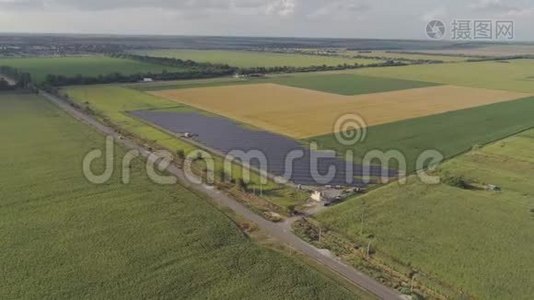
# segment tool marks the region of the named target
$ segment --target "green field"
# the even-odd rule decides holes
[[[83,178],[81,168],[82,157],[91,149],[104,147],[104,138],[91,129],[69,117],[43,99],[33,95],[0,94],[0,132],[5,141],[0,146],[0,153],[4,158],[0,163],[0,239],[0,263],[4,280],[0,286],[0,299],[29,298],[94,298],[237,299],[241,298],[272,299],[326,299],[359,298],[323,275],[286,255],[261,247],[245,237],[228,217],[216,209],[205,199],[179,186],[166,186],[156,185],[146,178],[142,161],[136,160],[132,166],[132,182],[128,185],[122,184],[117,170],[108,184],[94,186]],[[124,151],[116,147],[116,167],[118,168]],[[104,167],[100,163],[95,170]]]
[[[445,84],[505,90],[530,93],[534,93],[534,60],[511,60],[509,61],[477,62],[478,63],[462,63],[431,65],[418,65],[401,67],[383,68],[371,68],[352,71],[358,74],[363,75],[411,80],[418,80]]]
[[[493,144],[451,160],[441,167],[439,173],[444,176],[462,178],[479,185],[493,184],[503,188],[501,193],[473,189],[468,190],[443,183],[435,186],[425,185],[413,177],[405,187],[395,183],[371,192],[364,196],[350,200],[319,215],[317,219],[322,223],[352,240],[366,240],[371,235],[379,259],[404,265],[419,272],[418,278],[433,277],[452,286],[458,293],[448,298],[459,300],[459,290],[476,299],[531,299],[534,293],[532,249],[534,249],[534,180],[534,131],[529,131]],[[363,236],[361,219],[364,215]]]
[[[170,50],[161,50],[139,51],[133,52],[136,54],[160,57],[176,58],[178,59],[217,64],[224,64],[232,66],[244,68],[259,67],[269,67],[286,66],[295,67],[318,66],[324,65],[331,66],[335,66],[345,64],[360,64],[364,65],[384,62],[383,61],[370,59],[354,59],[337,57],[297,54],[274,53],[266,52],[238,51],[210,50],[181,50],[174,49]]]
[[[141,73],[160,73],[165,70],[170,71],[182,71],[182,69],[167,66],[163,66],[125,59],[102,56],[77,56],[73,57],[45,57],[23,58],[0,58],[0,65],[9,66],[31,74],[34,82],[43,82],[49,74],[60,75],[67,77],[74,77],[78,75],[93,77],[108,75],[117,72],[126,75]]]
[[[415,171],[417,157],[425,150],[437,150],[447,158],[450,158],[471,149],[474,145],[483,145],[516,133],[520,131],[534,127],[534,118],[531,117],[534,110],[534,98],[527,98],[518,100],[430,116],[375,126],[368,128],[366,140],[352,147],[339,144],[333,134],[307,139],[308,142],[316,141],[321,149],[336,150],[340,155],[349,150],[354,151],[356,161],[360,161],[363,156],[370,151],[377,149],[382,151],[397,150],[405,155],[407,162],[407,172]]]
[[[347,95],[347,96],[354,95],[393,91],[415,88],[434,86],[439,84],[425,82],[399,79],[381,78],[348,74],[305,74],[282,77],[273,77],[268,79],[269,82],[278,84],[336,94]]]

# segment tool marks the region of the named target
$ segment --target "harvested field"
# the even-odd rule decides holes
[[[453,86],[439,86],[354,96],[344,96],[272,84],[256,84],[250,85],[216,87],[192,89],[157,91],[152,94],[176,101],[243,122],[270,131],[287,135],[299,139],[328,134],[334,132],[334,124],[339,117],[348,113],[357,113],[365,119],[367,126],[371,126],[469,108],[475,107],[527,97],[530,94]]]

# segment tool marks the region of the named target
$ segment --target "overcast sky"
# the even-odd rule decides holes
[[[0,31],[5,32],[146,34],[191,35],[272,36],[373,38],[426,39],[425,26],[429,20],[440,19],[448,24],[455,19],[475,19],[514,20],[516,39],[534,41],[534,0],[528,0],[173,0],[0,0]]]

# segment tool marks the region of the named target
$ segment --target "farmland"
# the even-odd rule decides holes
[[[399,150],[406,158],[409,172],[414,171],[417,158],[424,150],[438,150],[446,158],[450,158],[469,150],[476,145],[483,145],[506,137],[520,131],[534,127],[534,121],[531,116],[531,112],[534,107],[534,98],[531,97],[514,101],[500,103],[462,110],[375,126],[368,128],[367,137],[364,141],[352,147],[339,144],[333,134],[310,138],[309,142],[317,142],[320,148],[335,150],[339,153],[344,153],[348,150],[354,150],[356,162],[360,159],[369,151],[377,149],[382,151]]]
[[[126,75],[141,73],[160,73],[164,70],[180,72],[182,69],[146,63],[125,59],[102,56],[74,56],[72,57],[46,57],[24,58],[0,58],[0,65],[9,66],[31,74],[34,82],[40,83],[44,81],[49,74],[70,77],[81,75],[89,77],[94,77],[108,75],[117,72]]]
[[[203,50],[151,50],[149,51],[138,51],[133,53],[144,55],[160,57],[176,58],[178,59],[217,64],[226,64],[232,66],[243,68],[260,67],[269,67],[286,66],[295,67],[318,66],[326,65],[329,66],[334,66],[346,64],[358,64],[365,65],[379,63],[384,61],[369,59],[356,59],[336,57],[311,55],[263,52],[241,51]]]
[[[372,76],[413,80],[421,80],[444,84],[483,88],[504,90],[529,93],[534,93],[534,60],[511,60],[509,61],[501,61],[470,63],[462,63],[431,65],[419,65],[390,68],[376,68],[354,71],[358,74]]]
[[[272,298],[313,299],[336,298],[359,298],[326,277],[285,255],[262,247],[245,238],[234,223],[205,199],[179,186],[163,186],[152,183],[145,175],[142,161],[134,160],[131,170],[131,184],[123,185],[117,171],[105,185],[94,185],[85,180],[81,171],[81,159],[90,150],[104,147],[104,138],[84,125],[72,119],[43,99],[34,95],[22,94],[0,94],[0,132],[3,137],[9,137],[9,142],[0,144],[0,153],[9,159],[0,161],[1,216],[0,221],[0,262],[4,279],[0,289],[0,298],[196,298],[201,299]],[[124,150],[116,147],[115,160],[118,169]],[[102,170],[104,166],[99,161],[94,171]]]
[[[532,9],[525,0],[498,14],[495,3],[475,3],[462,10],[460,3],[373,3],[369,1],[215,1],[121,1],[82,5],[66,5],[64,1],[48,1],[43,14],[36,0],[15,8],[15,0],[3,0],[3,22],[16,33],[0,34],[0,275],[0,299],[385,299],[532,300],[534,292],[534,47],[534,32],[525,31]],[[460,18],[427,22],[427,14]],[[38,34],[63,28],[71,33]]]
[[[352,74],[340,74],[336,72],[323,73],[305,73],[286,75],[275,75],[259,79],[241,79],[227,78],[200,80],[183,81],[161,82],[137,85],[131,87],[144,91],[152,91],[191,88],[211,87],[233,85],[238,85],[270,83],[334,94],[348,96],[383,92],[435,86],[440,84],[421,81],[406,80],[400,79],[363,76]]]
[[[329,74],[300,74],[296,76],[281,76],[270,78],[269,82],[278,84],[324,92],[329,93],[349,96],[354,95],[403,90],[408,89],[434,86],[439,84],[419,81],[399,79],[381,78],[365,76],[359,76],[352,74],[338,74],[333,73]]]
[[[299,139],[332,133],[337,118],[348,113],[359,113],[369,126],[376,125],[484,105],[526,97],[529,94],[449,86],[440,86],[355,96],[344,96],[272,84],[251,84],[246,85],[158,91],[150,93],[159,96],[230,118],[267,130],[287,135]],[[308,119],[315,115],[312,123]]]
[[[534,292],[531,271],[534,267],[531,255],[534,244],[532,230],[534,219],[534,184],[530,178],[534,175],[534,131],[529,131],[465,154],[446,163],[438,171],[444,180],[439,185],[426,185],[412,177],[406,185],[392,184],[346,202],[316,217],[320,222],[341,233],[351,241],[371,239],[376,251],[375,257],[394,265],[399,263],[412,270],[417,270],[419,279],[437,279],[454,288],[457,294],[449,294],[448,298],[459,298],[462,290],[467,297],[486,299],[529,299]],[[451,184],[445,178],[462,178],[469,183],[481,186],[488,184],[498,185],[503,192],[492,192],[475,188],[464,189]],[[363,229],[361,219],[363,214],[365,222]]]
[[[157,146],[175,152],[182,149],[186,154],[198,149],[198,148],[178,138],[174,135],[154,127],[130,115],[129,111],[148,109],[172,109],[180,112],[193,110],[192,108],[179,104],[175,102],[157,97],[131,89],[115,86],[103,85],[105,86],[90,86],[68,87],[63,89],[70,97],[73,101],[78,103],[83,106],[88,106],[103,118],[107,119],[118,125],[121,129],[134,134],[144,140],[157,144]],[[302,204],[307,198],[306,194],[298,193],[287,187],[272,183],[266,186],[262,186],[264,193],[263,197],[275,204],[284,207]],[[250,186],[252,188],[259,184],[259,178],[253,174]],[[217,170],[222,170],[223,160],[216,158],[216,166]],[[236,179],[241,176],[241,168],[236,168],[234,174]]]
[[[359,241],[371,236],[379,259],[404,269],[416,269],[427,286],[438,289],[449,285],[456,293],[450,297],[459,297],[460,290],[477,298],[523,298],[530,293],[527,275],[520,272],[512,274],[515,267],[524,259],[532,241],[520,228],[526,228],[531,220],[530,182],[521,175],[529,174],[532,161],[528,133],[479,149],[484,145],[534,127],[531,113],[534,109],[534,90],[527,84],[530,79],[530,60],[504,62],[459,63],[388,68],[378,68],[316,74],[293,74],[256,79],[239,79],[229,78],[119,86],[70,87],[62,89],[77,103],[144,139],[171,150],[183,149],[187,152],[196,148],[159,127],[166,127],[152,120],[133,117],[131,111],[144,111],[159,119],[163,114],[172,125],[189,126],[174,119],[180,114],[183,118],[219,115],[234,120],[239,124],[283,134],[303,143],[317,142],[320,149],[333,149],[340,155],[353,149],[356,163],[370,150],[399,150],[407,159],[408,172],[415,172],[415,160],[425,150],[437,150],[449,161],[438,171],[445,176],[464,176],[481,183],[497,184],[506,190],[501,194],[475,190],[466,190],[446,184],[426,186],[410,178],[407,186],[388,185],[318,215],[315,219],[328,228],[340,233],[350,241]],[[360,113],[368,123],[366,140],[352,147],[341,145],[332,133],[335,119],[343,113]],[[270,182],[264,196],[274,204],[285,207],[304,204],[306,197],[294,193],[290,187],[282,187]],[[512,251],[516,257],[507,260],[502,243],[517,245]],[[218,139],[225,135],[217,130],[202,134],[200,141],[213,135]],[[493,230],[499,243],[485,241]],[[366,220],[362,238],[360,217],[364,211]],[[474,256],[487,248],[492,249],[479,257]],[[486,266],[483,261],[496,261],[494,266]],[[449,258],[454,254],[461,256],[452,263]],[[514,230],[519,232],[518,237],[509,237]],[[461,157],[457,156],[472,149],[477,149]],[[465,229],[455,227],[451,224],[461,224]],[[203,119],[199,123],[210,123]],[[523,218],[514,224],[513,220]]]

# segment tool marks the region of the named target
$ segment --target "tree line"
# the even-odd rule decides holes
[[[365,64],[365,65],[356,63],[352,64],[326,65],[316,65],[299,67],[289,66],[257,67],[251,67],[245,68],[235,67],[225,64],[201,63],[189,60],[182,60],[177,58],[157,57],[146,56],[130,54],[114,54],[113,57],[125,58],[148,63],[164,65],[175,67],[184,67],[201,68],[211,70],[225,70],[225,73],[230,74],[240,74],[247,75],[251,74],[290,73],[309,72],[326,71],[330,71],[361,68],[366,67],[402,66],[403,65],[407,65],[406,63],[390,60],[384,62],[372,64]]]
[[[94,76],[89,76],[81,74],[74,76],[68,76],[53,74],[47,75],[43,83],[34,83],[44,89],[61,86],[76,85],[106,84],[113,83],[130,83],[142,81],[145,78],[161,81],[211,78],[227,76],[237,74],[247,76],[255,74],[260,75],[280,73],[292,73],[307,72],[330,71],[361,68],[395,66],[408,65],[405,63],[390,60],[385,62],[367,65],[356,64],[343,64],[331,66],[327,65],[298,67],[286,66],[262,67],[241,68],[223,64],[201,63],[189,60],[183,60],[175,58],[155,57],[122,53],[110,54],[111,57],[133,60],[141,62],[166,66],[179,69],[178,71],[172,71],[164,70],[160,73],[146,72],[141,72],[133,74],[124,74],[120,72],[116,72],[109,74]],[[21,72],[13,68],[4,66],[0,68],[1,72],[17,81],[19,87],[28,87],[32,82],[30,73]]]
[[[26,88],[30,86],[32,82],[31,74],[26,72],[22,72],[13,67],[5,66],[0,66],[0,73],[12,79],[16,82],[15,86],[11,86],[5,79],[1,78],[0,81],[0,89],[5,90],[13,89],[18,88]]]

